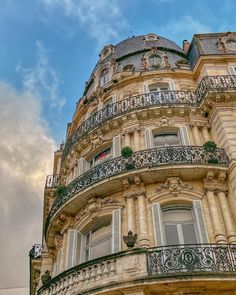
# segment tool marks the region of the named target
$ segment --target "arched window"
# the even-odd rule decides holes
[[[109,71],[108,69],[104,69],[101,73],[99,81],[99,84],[101,87],[105,85],[109,80]]]

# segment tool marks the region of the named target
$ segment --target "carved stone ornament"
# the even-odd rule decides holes
[[[192,186],[188,184],[183,183],[181,179],[178,177],[169,177],[168,179],[167,177],[165,184],[160,185],[157,189],[157,192],[159,192],[163,190],[169,190],[170,193],[174,195],[178,195],[182,190],[192,190]]]
[[[137,234],[133,234],[132,231],[129,231],[127,236],[123,236],[123,240],[126,245],[129,248],[127,249],[132,249],[134,246],[137,240],[137,236],[138,238]]]
[[[215,176],[213,172],[208,172],[206,179],[204,181],[204,192],[211,191],[215,193],[222,192],[227,193],[228,191],[228,187],[226,181],[225,182],[226,177],[226,173],[222,172]]]
[[[67,231],[69,228],[73,223],[73,219],[72,217],[67,215],[64,213],[62,213],[57,221],[57,224],[63,228],[61,230],[60,233],[62,236],[66,230]]]
[[[55,235],[54,241],[56,249],[57,251],[60,247],[61,249],[63,238],[63,236],[59,233]]]
[[[146,191],[143,183],[142,183],[139,175],[135,175],[137,176],[134,176],[134,184],[130,184],[130,183],[127,177],[127,179],[123,179],[122,182],[124,190],[123,196],[125,199],[128,198],[135,198],[142,195],[146,195]]]
[[[219,38],[218,45],[218,49],[221,53],[236,52],[236,34],[229,32],[224,36]]]
[[[103,207],[111,204],[116,204],[120,205],[121,204],[117,202],[117,200],[109,196],[104,198],[95,196],[96,195],[90,195],[88,198],[87,204],[80,210],[76,217],[76,219],[77,221],[82,219],[86,214],[89,214],[90,218],[92,218],[92,219],[98,216]]]
[[[155,127],[166,127],[173,126],[174,124],[174,120],[172,120],[169,118],[165,116],[161,117],[156,123],[155,121]]]

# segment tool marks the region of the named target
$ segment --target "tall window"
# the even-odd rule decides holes
[[[153,135],[154,139],[154,146],[158,147],[163,146],[171,146],[178,145],[180,144],[180,140],[177,131],[169,131],[171,132],[166,132],[155,134]]]
[[[108,69],[104,69],[101,73],[99,83],[100,86],[104,86],[109,80],[109,71]]]
[[[90,162],[90,167],[92,167],[102,163],[103,162],[111,158],[112,158],[112,148],[110,147],[97,154]]]
[[[163,218],[165,234],[166,245],[189,244],[196,244],[197,240],[195,226],[191,209],[183,209],[179,208],[181,209],[164,210],[163,208]]]
[[[102,225],[96,227],[86,233],[85,238],[85,245],[84,252],[85,250],[84,256],[86,261],[97,258],[103,256],[111,254],[111,240],[112,236],[111,223],[112,222],[108,221]]]

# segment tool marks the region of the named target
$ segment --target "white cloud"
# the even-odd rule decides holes
[[[65,104],[65,100],[60,94],[59,88],[61,84],[60,79],[56,70],[50,63],[48,53],[44,46],[44,44],[40,41],[36,41],[37,51],[37,61],[35,66],[31,68],[25,68],[19,63],[17,67],[17,71],[21,72],[23,76],[23,85],[25,90],[31,94],[37,96],[43,100],[47,101],[48,105],[53,108],[61,108]]]
[[[113,38],[118,38],[120,31],[126,26],[126,22],[123,17],[120,9],[117,0],[83,0],[79,1],[75,0],[40,0],[45,6],[48,10],[62,11],[65,17],[67,18],[76,20],[82,26],[84,30],[87,30],[91,37],[94,38],[99,46],[102,46],[107,43]]]
[[[49,136],[47,128],[41,119],[40,110],[41,108],[39,99],[30,92],[18,92],[9,85],[2,82],[0,85],[0,122],[1,126],[0,131],[0,205],[0,235],[1,239],[0,248],[0,255],[1,259],[0,268],[0,288],[23,286],[27,286],[29,279],[28,271],[29,267],[28,253],[33,243],[41,243],[42,213],[43,190],[46,175],[50,173],[52,168],[52,157],[55,146],[53,139]]]

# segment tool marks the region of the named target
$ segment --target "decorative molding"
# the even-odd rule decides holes
[[[218,45],[218,50],[222,53],[236,52],[236,35],[235,33],[227,32],[224,36],[219,38]]]
[[[58,218],[56,223],[61,227],[60,234],[62,235],[72,226],[73,222],[73,217],[70,216],[64,213],[62,213],[59,218]]]
[[[165,116],[161,117],[158,121],[156,121],[154,125],[156,126],[154,127],[169,127],[174,125],[175,121]]]
[[[123,195],[124,199],[131,198],[135,198],[142,195],[146,196],[146,191],[144,185],[144,184],[141,180],[140,175],[135,175],[133,181],[135,183],[131,184],[128,178],[122,180],[122,184],[123,184],[124,191]]]
[[[163,190],[169,190],[170,194],[176,196],[183,190],[192,190],[192,185],[183,183],[180,177],[169,177],[168,179],[167,177],[165,184],[160,185],[157,189],[156,191],[159,192]]]
[[[211,172],[208,172],[207,176],[204,180],[204,191],[206,192],[211,191],[215,193],[223,192],[226,193],[228,192],[228,186],[226,182],[226,172],[221,172],[217,175],[214,175],[214,172],[210,171]]]
[[[59,233],[55,235],[54,240],[55,247],[57,251],[62,247],[63,237],[60,233]]]

